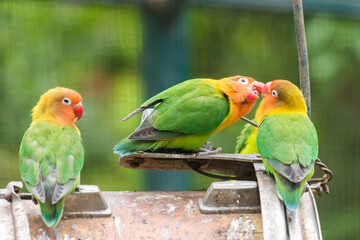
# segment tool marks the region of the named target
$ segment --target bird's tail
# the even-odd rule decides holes
[[[141,151],[151,149],[155,150],[160,147],[161,147],[161,141],[147,141],[135,140],[131,140],[127,138],[126,138],[122,140],[113,148],[114,152],[114,153],[118,154],[122,157],[138,151]]]
[[[62,217],[63,213],[64,205],[64,198],[60,200],[55,204],[51,204],[51,203],[47,201],[44,203],[39,202],[40,207],[41,209],[41,213],[43,220],[48,227],[56,227]]]
[[[297,183],[290,182],[290,181],[277,173],[275,175],[277,190],[279,196],[283,201],[287,208],[287,209],[291,210],[295,210],[298,208],[304,189],[304,185],[307,179],[307,178],[303,179],[301,182]]]

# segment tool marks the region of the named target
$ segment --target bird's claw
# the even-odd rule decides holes
[[[220,146],[219,148],[213,149],[209,150],[211,149],[204,148],[200,148],[197,154],[195,154],[199,156],[202,155],[206,155],[215,154],[219,152],[222,152],[223,150]]]
[[[34,203],[36,206],[38,203],[37,199],[35,199],[32,195],[31,199]]]

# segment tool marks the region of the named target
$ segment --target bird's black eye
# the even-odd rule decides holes
[[[278,97],[278,92],[276,90],[272,90],[272,96],[277,97]]]
[[[69,106],[70,104],[71,106],[71,100],[68,98],[66,97],[62,99],[62,101],[64,104]]]
[[[249,80],[246,78],[242,78],[238,79],[238,82],[241,83],[245,85],[249,83]]]

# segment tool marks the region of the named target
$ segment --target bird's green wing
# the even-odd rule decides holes
[[[209,132],[217,128],[227,116],[229,111],[229,102],[225,95],[217,90],[211,80],[203,79],[196,79],[183,82],[168,89],[146,101],[142,106],[151,106],[154,102],[158,103],[154,107],[154,111],[144,120],[140,126],[129,138],[135,140],[162,140],[184,135],[198,133],[204,133]]]
[[[20,148],[20,170],[21,176],[28,188],[34,195],[38,199],[43,203],[50,192],[52,196],[52,203],[54,204],[71,191],[74,187],[75,182],[82,168],[84,160],[84,152],[80,135],[77,132],[73,126],[62,126],[48,122],[40,122],[33,125],[25,132]]]
[[[241,133],[237,139],[237,143],[235,149],[235,153],[248,154],[257,152],[256,142],[257,128],[252,125],[248,123],[247,124],[246,123],[241,131]]]
[[[318,155],[318,143],[317,134],[314,126],[310,120],[304,114],[278,114],[278,115],[266,117],[261,123],[258,130],[257,139],[257,145],[259,152],[267,161],[274,170],[290,181],[296,183],[302,181],[305,177],[311,173],[315,161]]]

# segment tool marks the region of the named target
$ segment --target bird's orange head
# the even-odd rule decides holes
[[[302,93],[298,87],[289,81],[285,80],[274,80],[274,81],[266,83],[262,89],[261,93],[263,94],[264,98],[263,109],[264,115],[282,113],[297,112],[306,114],[307,110],[306,103]]]
[[[83,113],[82,97],[79,93],[71,89],[61,87],[57,87],[49,90],[41,96],[39,101],[36,106],[32,110],[33,122],[42,121],[47,121],[54,122],[61,125],[73,125],[76,120],[80,120]]]
[[[228,99],[230,103],[230,108],[228,121],[222,126],[228,126],[238,120],[246,114],[249,113],[258,98],[258,95],[261,91],[264,84],[256,81],[252,77],[238,76],[233,76],[216,81],[217,87],[224,95]]]
[[[261,91],[261,90],[264,85],[263,83],[255,81],[252,77],[239,76],[235,76],[231,77],[225,78],[218,81],[219,88],[225,93],[226,93],[229,98],[235,105],[240,103],[244,104],[253,103],[258,99],[258,95]]]

